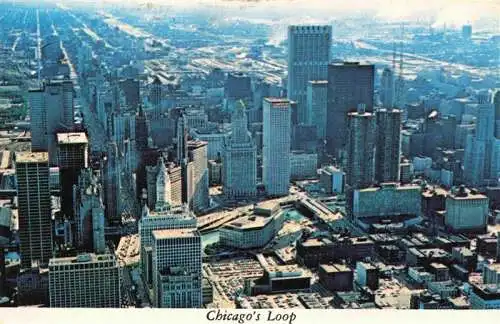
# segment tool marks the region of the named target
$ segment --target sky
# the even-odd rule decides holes
[[[71,6],[77,2],[95,5],[106,3],[127,7],[132,7],[149,3],[166,6],[172,14],[179,11],[204,10],[213,14],[252,20],[278,20],[282,23],[286,20],[303,23],[320,23],[340,19],[345,15],[360,14],[364,13],[381,20],[393,21],[421,19],[428,22],[435,27],[441,26],[445,24],[449,27],[459,27],[467,23],[477,25],[487,20],[495,29],[500,31],[500,0],[346,0],[260,0],[258,2],[219,0],[84,0],[48,0],[54,2],[59,2]]]

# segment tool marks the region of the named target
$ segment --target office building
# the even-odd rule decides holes
[[[477,121],[474,135],[468,135],[466,139],[465,152],[463,168],[463,175],[467,184],[475,186],[484,185],[486,180],[496,178],[498,170],[492,170],[493,165],[498,164],[492,157],[497,154],[497,150],[495,138],[495,108],[493,104],[487,103],[479,103],[477,111]]]
[[[349,259],[352,261],[360,261],[365,259],[365,258],[373,256],[375,246],[373,241],[367,237],[342,237],[337,234],[333,235],[327,236],[322,236],[314,238],[304,236],[297,242],[296,247],[297,255],[296,253],[297,262],[308,267],[317,267],[321,264],[327,264],[331,262],[338,262],[342,260]]]
[[[186,175],[187,177],[187,189],[188,201],[192,209],[196,212],[201,212],[209,207],[209,179],[208,170],[207,147],[207,143],[202,141],[190,141],[187,143],[188,149],[188,162]]]
[[[307,105],[305,123],[308,125],[316,125],[316,138],[321,139],[326,139],[327,125],[327,115],[328,107],[327,103],[328,87],[328,81],[324,80],[313,80],[308,82],[307,87]]]
[[[308,82],[314,80],[326,80],[328,72],[328,64],[331,58],[332,34],[332,26],[289,26],[288,31],[288,78],[287,87],[288,99],[297,102],[298,113],[297,115],[298,123],[307,123],[307,90]]]
[[[73,192],[74,202],[74,211],[76,227],[76,246],[83,250],[89,251],[93,251],[97,253],[103,253],[105,248],[104,224],[105,222],[104,211],[105,209],[103,201],[103,188],[101,182],[100,171],[94,170],[88,168],[81,170],[79,177],[78,182]]]
[[[71,219],[74,217],[73,212],[73,187],[78,181],[78,177],[81,170],[88,167],[88,140],[86,134],[82,132],[78,133],[57,133],[57,141],[58,163],[60,175],[61,208],[64,215]]]
[[[450,230],[456,232],[460,232],[477,231],[482,232],[486,230],[488,214],[488,199],[485,195],[481,194],[474,190],[467,189],[463,186],[461,186],[457,189],[453,190],[446,198],[446,203],[445,226]]]
[[[106,218],[112,222],[117,222],[121,221],[121,217],[119,213],[119,201],[118,203],[120,184],[120,172],[118,148],[116,142],[109,142],[107,146],[107,155],[103,167],[104,198],[106,209]]]
[[[168,210],[149,210],[146,206],[143,210],[139,224],[140,254],[142,274],[147,285],[151,286],[153,281],[152,258],[152,254],[153,238],[152,233],[154,230],[169,229],[196,228],[197,224],[196,218],[194,216],[187,208],[175,208]]]
[[[18,210],[19,218],[19,230],[21,265],[24,268],[30,268],[34,265],[47,265],[52,255],[52,235],[51,212],[51,204],[49,186],[49,158],[48,153],[44,152],[31,153],[29,152],[17,152],[15,156],[15,165],[17,181]]]
[[[151,116],[153,120],[157,120],[160,119],[162,111],[163,89],[163,85],[161,81],[158,76],[155,76],[151,84],[149,84],[149,101],[153,106],[153,111],[152,116]]]
[[[353,287],[354,271],[347,266],[343,264],[321,264],[319,267],[319,280],[324,287],[331,291],[352,291]]]
[[[59,258],[52,258],[49,263],[49,285],[50,307],[53,308],[121,308],[121,271],[116,257],[112,254],[81,254],[75,257]]]
[[[492,263],[494,264],[489,264],[484,266],[483,271],[483,283],[486,284],[493,284],[500,285],[500,263]]]
[[[390,218],[397,218],[403,220],[402,217],[417,218],[421,218],[421,190],[420,186],[414,185],[399,185],[396,183],[384,183],[377,187],[373,187],[361,189],[355,189],[353,193],[353,204],[352,215],[354,219],[373,218],[387,219]]]
[[[483,310],[488,309],[500,309],[500,290],[498,284],[477,284],[473,283],[470,295],[470,302],[472,309],[479,309]]]
[[[196,228],[191,228],[187,229],[175,229],[155,230],[152,232],[153,240],[152,261],[153,273],[154,306],[158,308],[200,308],[202,305],[202,258],[201,254],[202,248],[200,235]]]
[[[290,101],[286,99],[276,98],[265,98],[263,105],[263,124],[264,128],[263,137],[263,181],[267,194],[271,196],[280,196],[287,195],[289,190],[290,176],[290,138],[291,126],[290,122],[291,114]]]
[[[376,113],[376,134],[375,169],[375,180],[380,183],[385,182],[399,182],[400,178],[400,159],[401,137],[401,111],[394,109],[379,109]]]
[[[50,165],[56,165],[57,161],[56,143],[56,133],[60,131],[70,131],[73,126],[74,110],[73,99],[74,93],[72,80],[54,80],[43,84],[41,88],[29,90],[28,94],[29,100],[31,124],[32,151],[37,152],[49,152]]]
[[[355,112],[359,104],[365,105],[365,111],[369,113],[373,111],[374,92],[374,66],[360,64],[356,62],[345,62],[329,64],[328,69],[328,106],[327,125],[329,125],[327,132],[327,146],[328,152],[338,157],[337,153],[343,149],[347,141],[347,116],[349,112]]]
[[[495,135],[496,139],[500,139],[500,89],[498,89],[494,92],[493,97],[493,103],[495,110]]]
[[[244,104],[241,100],[233,112],[231,120],[232,133],[225,146],[223,162],[223,186],[224,194],[229,198],[254,196],[256,193],[257,171],[257,152],[256,147],[247,129],[247,118]]]
[[[163,167],[160,165],[164,164],[168,176],[164,176],[164,180],[168,177],[169,181],[168,181],[170,189],[170,196],[169,205],[172,207],[177,207],[182,205],[182,183],[181,168],[173,163],[165,164],[164,158],[160,156],[156,165],[152,166],[146,166],[147,178],[147,204],[150,209],[154,209],[156,205],[157,199],[157,184],[160,171]]]
[[[383,107],[389,108],[389,109],[394,107],[394,96],[395,92],[394,81],[394,76],[393,72],[390,68],[386,67],[382,72],[380,88],[380,92],[379,96]]]
[[[379,269],[370,263],[364,262],[357,262],[356,265],[357,283],[362,287],[367,287],[373,290],[377,290],[379,286]]]
[[[345,173],[341,170],[333,166],[326,166],[319,170],[320,183],[322,187],[325,191],[325,193],[330,194],[334,193],[337,194],[341,194],[344,192],[345,178]]]
[[[135,143],[137,152],[141,152],[148,147],[149,132],[148,121],[142,105],[140,105],[135,117]]]
[[[291,180],[301,180],[308,179],[317,178],[317,174],[318,156],[316,153],[308,153],[300,151],[292,151],[290,157],[290,174]]]
[[[465,40],[470,40],[472,36],[472,26],[468,24],[462,26],[462,38]]]
[[[376,132],[376,128],[375,119],[373,114],[364,110],[365,106],[359,104],[358,111],[349,113],[347,117],[347,138],[346,155],[347,161],[346,166],[346,184],[352,187],[359,188],[370,186],[374,183],[375,150]]]

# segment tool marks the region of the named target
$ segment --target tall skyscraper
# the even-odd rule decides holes
[[[207,142],[201,141],[190,141],[187,143],[188,149],[187,182],[187,191],[189,204],[195,212],[200,212],[209,207],[209,187],[208,170],[207,147]]]
[[[380,98],[383,107],[390,108],[394,108],[394,95],[395,91],[394,82],[394,77],[393,72],[390,68],[386,67],[382,72],[380,89]]]
[[[491,180],[495,181],[498,174],[497,170],[495,170],[497,163],[495,159],[497,152],[497,142],[494,136],[495,112],[495,108],[492,103],[488,103],[483,100],[478,106],[475,131],[474,135],[468,135],[465,149],[464,164],[464,178],[469,185],[479,186],[485,184],[486,180]]]
[[[74,110],[73,99],[73,83],[69,80],[54,80],[56,81],[45,82],[40,89],[29,89],[29,99],[31,123],[32,141],[32,151],[36,152],[40,151],[49,152],[49,157],[51,165],[55,165],[57,161],[56,144],[56,133],[59,131],[70,131],[73,127]]]
[[[41,265],[48,264],[49,260],[52,256],[52,238],[51,207],[49,183],[49,160],[48,153],[44,152],[31,153],[29,152],[18,152],[15,156],[15,165],[17,181],[17,190],[19,214],[19,233],[20,243],[21,265],[24,268],[29,268],[35,264]]]
[[[82,132],[77,133],[57,133],[58,164],[60,172],[61,190],[61,209],[65,216],[72,219],[74,215],[73,202],[73,185],[77,184],[79,175],[81,170],[88,167],[88,142],[87,135]]]
[[[51,259],[49,265],[49,285],[50,307],[55,308],[74,308],[78,307],[91,308],[121,308],[121,270],[114,254],[103,254],[99,255],[91,254],[81,254],[75,257],[59,258]]]
[[[202,249],[201,240],[201,236],[195,227],[186,229],[178,229],[156,230],[152,232],[153,240],[153,249],[152,253],[154,305],[159,308],[200,308],[202,304],[202,258],[201,253]]]
[[[142,105],[139,105],[138,111],[135,117],[135,132],[136,148],[138,152],[141,152],[148,147],[148,140],[149,136],[148,127],[148,121],[145,113],[143,109]]]
[[[306,123],[307,95],[307,90],[308,82],[312,80],[326,80],[328,75],[328,64],[331,58],[332,34],[332,26],[289,26],[288,31],[288,81],[287,85],[288,99],[298,102],[298,123]]]
[[[159,168],[156,180],[156,197],[155,210],[169,209],[171,205],[172,197],[172,190],[171,186],[170,177],[168,171],[162,158],[159,158]]]
[[[149,100],[153,106],[153,111],[152,118],[153,120],[157,120],[160,118],[161,114],[161,108],[163,92],[163,86],[161,81],[158,76],[155,76],[153,81],[149,86]]]
[[[496,89],[496,90],[493,95],[493,102],[495,109],[495,135],[496,139],[500,139],[500,89]]]
[[[118,160],[118,148],[115,142],[108,143],[106,159],[104,165],[103,175],[104,189],[104,198],[105,202],[106,210],[105,209],[107,219],[113,222],[117,222],[121,219],[118,208],[119,208],[118,204],[120,185],[120,170]]]
[[[375,166],[375,180],[380,183],[385,182],[399,182],[400,176],[400,159],[401,137],[401,111],[394,109],[380,109],[376,111],[376,143]]]
[[[232,115],[231,121],[232,131],[231,137],[226,142],[223,163],[224,174],[223,179],[223,189],[226,196],[231,197],[239,197],[252,196],[256,194],[256,179],[257,175],[256,156],[256,147],[247,129],[247,117],[244,103],[240,101]]]
[[[327,109],[328,81],[323,80],[321,81],[314,80],[308,82],[307,91],[307,101],[306,124],[316,126],[316,133],[318,139],[326,139],[327,123]]]
[[[291,115],[290,100],[281,98],[265,98],[263,105],[263,181],[267,194],[273,196],[278,196],[287,195],[289,190],[290,176],[290,157]]]
[[[354,188],[361,188],[369,186],[374,183],[375,152],[376,130],[376,125],[374,115],[370,112],[366,112],[363,105],[359,105],[357,112],[349,112],[347,120],[347,156],[346,179],[346,184]]]
[[[359,104],[364,104],[366,112],[373,112],[374,88],[374,65],[364,65],[357,62],[332,63],[328,67],[328,110],[327,123],[329,126],[327,132],[327,148],[330,153],[336,155],[344,148],[347,138],[347,114],[350,112],[355,112]]]

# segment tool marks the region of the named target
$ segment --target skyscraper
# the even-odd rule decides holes
[[[153,81],[149,86],[149,100],[153,106],[153,111],[152,118],[153,120],[157,120],[160,118],[161,114],[161,107],[163,92],[163,86],[161,81],[158,76],[155,76]]]
[[[493,95],[493,102],[495,109],[495,135],[496,139],[500,139],[500,89],[496,89],[496,90]]]
[[[265,98],[263,105],[263,181],[268,195],[277,196],[287,195],[289,190],[290,176],[290,157],[291,115],[290,100],[281,98]]]
[[[48,264],[49,260],[52,256],[52,235],[51,212],[51,206],[49,184],[49,158],[47,152],[39,152],[35,153],[25,152],[17,152],[15,158],[15,165],[17,180],[17,191],[19,211],[19,233],[20,243],[21,265],[24,268],[28,268],[35,264]]]
[[[374,88],[374,65],[364,65],[357,62],[345,62],[343,63],[336,63],[328,65],[328,110],[327,123],[329,126],[327,132],[327,148],[330,153],[336,155],[344,148],[347,138],[347,114],[350,112],[355,112],[359,104],[364,104],[366,112],[373,112]]]
[[[187,206],[171,209],[163,209],[150,211],[147,207],[144,207],[139,224],[140,253],[142,272],[146,283],[151,286],[153,281],[152,258],[152,248],[154,240],[152,233],[154,230],[191,228],[196,229],[197,223],[195,216],[188,210]]]
[[[323,80],[321,81],[314,80],[308,82],[307,91],[307,101],[306,124],[316,126],[316,133],[318,139],[326,139],[327,121],[327,107],[328,81]]]
[[[49,267],[49,285],[50,307],[55,308],[74,308],[78,307],[91,308],[120,308],[121,304],[121,270],[114,254],[103,254],[99,255],[91,254],[81,254],[75,257],[55,258],[50,260]]]
[[[148,140],[149,136],[148,129],[148,121],[145,113],[143,109],[142,105],[139,105],[138,111],[135,117],[135,132],[136,148],[138,152],[141,152],[148,147]]]
[[[43,84],[41,88],[29,90],[29,99],[31,123],[32,141],[32,150],[35,152],[42,151],[49,152],[49,157],[51,165],[55,165],[57,161],[56,144],[56,133],[59,131],[67,131],[72,130],[73,126],[74,111],[73,98],[73,84],[71,80],[55,80]]]
[[[196,212],[200,212],[209,207],[209,187],[208,170],[207,147],[207,142],[201,141],[190,141],[187,143],[188,151],[187,180],[186,178],[187,187],[188,201],[192,209]]]
[[[366,112],[363,105],[359,105],[357,112],[349,112],[347,120],[347,144],[346,148],[347,152],[346,184],[354,188],[362,188],[372,185],[374,181],[375,151],[375,135],[376,127],[374,115],[370,112]]]
[[[496,163],[495,159],[497,152],[497,142],[494,137],[495,111],[494,105],[483,100],[478,106],[478,112],[476,122],[475,135],[468,134],[465,150],[464,163],[464,178],[468,184],[476,186],[484,184],[486,180],[492,180],[497,177]]]
[[[386,67],[382,72],[380,89],[380,98],[383,107],[390,108],[394,108],[394,95],[395,91],[394,84],[394,77],[393,72],[390,68]]]
[[[82,132],[77,133],[57,133],[58,165],[60,170],[61,192],[61,209],[65,216],[71,219],[73,218],[73,185],[77,184],[80,171],[81,170],[88,167],[88,142],[87,135]]]
[[[223,163],[224,174],[223,179],[223,189],[226,196],[231,197],[239,197],[252,196],[256,194],[256,148],[250,135],[247,128],[247,117],[244,103],[240,101],[232,115],[231,121],[232,131],[232,135],[226,142]]]
[[[201,254],[202,248],[200,235],[196,228],[190,228],[186,229],[176,229],[156,230],[152,232],[153,240],[153,249],[152,253],[154,306],[161,308],[200,308],[202,304],[202,258]]]
[[[118,202],[120,183],[120,170],[118,160],[118,148],[115,142],[108,143],[106,159],[104,165],[103,175],[104,189],[104,197],[106,209],[106,216],[108,220],[113,221],[117,221],[121,219],[118,209]]]
[[[328,63],[330,62],[332,41],[332,30],[331,26],[289,26],[288,31],[288,82],[287,86],[288,96],[290,100],[297,101],[298,107],[298,123],[306,123],[307,91],[308,82],[312,80],[326,80],[328,75]]]
[[[380,183],[385,182],[399,182],[400,176],[400,158],[401,136],[401,114],[400,110],[392,109],[380,109],[376,111],[376,143],[375,166],[375,180]]]

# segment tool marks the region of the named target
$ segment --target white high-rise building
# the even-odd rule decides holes
[[[288,81],[287,85],[288,99],[297,102],[298,106],[298,123],[306,123],[307,90],[308,82],[312,80],[327,80],[328,72],[328,67],[331,57],[332,35],[332,26],[289,26],[288,31]]]
[[[256,180],[257,174],[256,151],[256,147],[247,129],[247,116],[245,110],[245,106],[243,102],[239,101],[234,110],[231,121],[232,127],[232,133],[226,144],[223,162],[223,187],[225,195],[229,197],[244,197],[256,195]]]
[[[468,135],[465,148],[464,167],[464,177],[468,184],[476,186],[484,184],[486,180],[493,180],[498,177],[497,162],[495,158],[498,153],[494,135],[495,115],[495,108],[493,104],[483,102],[478,105],[478,112],[476,122],[475,135]]]
[[[116,257],[112,254],[103,254],[99,255],[91,254],[82,254],[75,257],[59,258],[50,259],[49,266],[49,296],[51,308],[74,308],[78,307],[91,308],[119,308],[121,305],[121,271]]]
[[[195,227],[186,229],[178,229],[156,230],[152,232],[153,239],[152,266],[154,306],[161,308],[200,308],[202,305],[202,254],[201,236]]]
[[[281,98],[265,98],[263,104],[263,181],[267,194],[271,196],[280,196],[287,195],[289,191],[290,177],[291,168],[290,163],[291,109],[289,100]]]
[[[144,206],[139,225],[140,251],[141,263],[142,271],[145,281],[148,285],[152,285],[152,251],[153,239],[152,232],[155,230],[170,229],[197,228],[197,221],[194,215],[184,205],[184,207],[167,210],[159,210],[151,211],[145,206]]]

